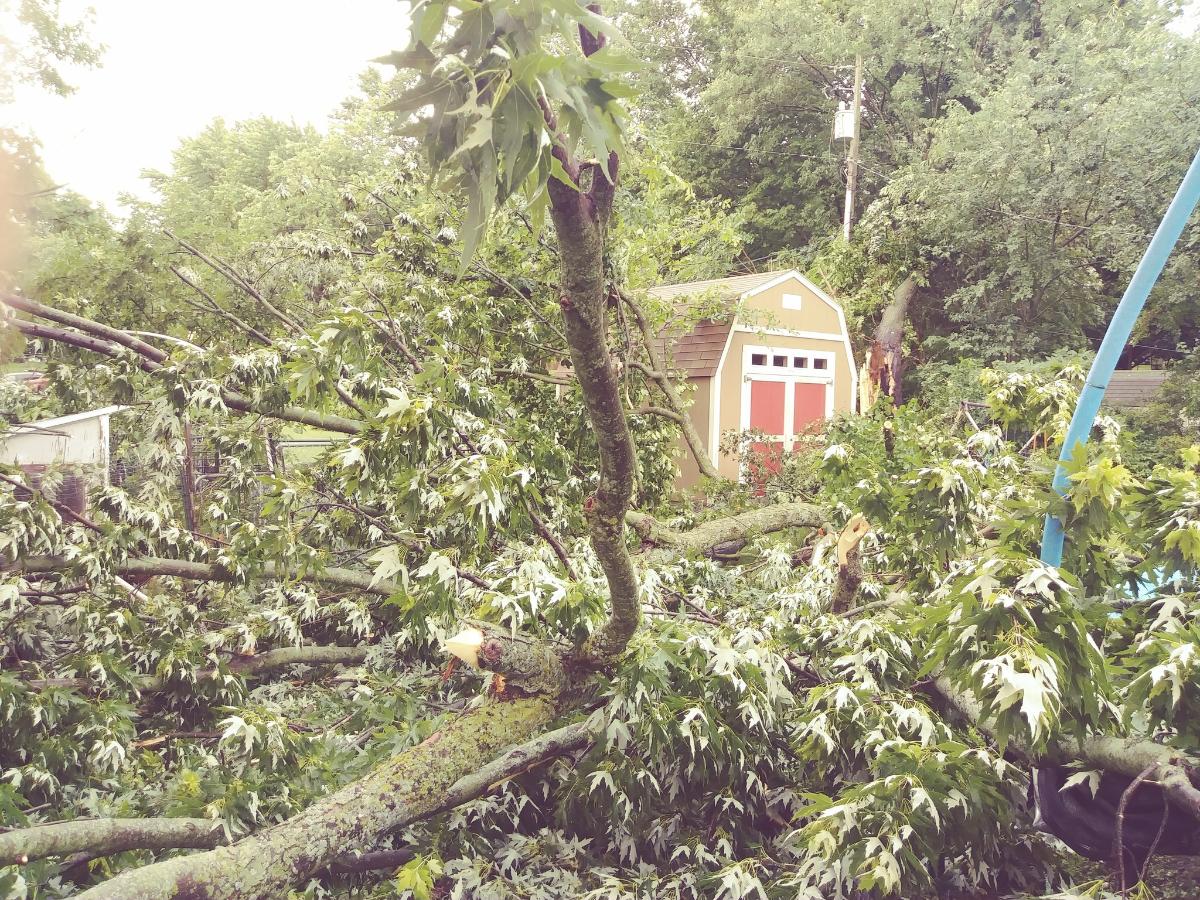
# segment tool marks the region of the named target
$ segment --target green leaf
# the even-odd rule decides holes
[[[616,74],[641,72],[646,65],[640,60],[634,57],[615,50],[611,45],[606,45],[588,58],[589,64],[603,72]]]
[[[414,5],[411,15],[411,25],[413,37],[415,42],[426,45],[432,44],[442,29],[448,12],[448,0],[424,0]]]
[[[443,103],[449,98],[451,91],[451,83],[445,80],[425,81],[411,89],[406,91],[393,100],[381,107],[381,110],[402,113],[411,112],[430,105],[436,106]]]
[[[399,69],[414,69],[426,75],[433,67],[437,59],[429,48],[424,43],[414,42],[410,48],[402,51],[396,51],[381,57],[376,58],[370,61],[383,65],[389,65]]]
[[[564,185],[580,192],[580,188],[566,171],[558,157],[548,153],[550,160],[550,175]]]

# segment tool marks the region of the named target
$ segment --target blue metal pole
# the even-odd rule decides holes
[[[1061,451],[1052,484],[1059,495],[1065,495],[1068,485],[1065,465],[1086,444],[1103,397],[1119,358],[1148,296],[1200,198],[1200,152],[1197,153],[1137,268],[1119,304],[1092,365],[1075,410]],[[1042,561],[1056,566],[1061,564],[1064,540],[1063,523],[1058,517],[1046,515],[1041,552]]]

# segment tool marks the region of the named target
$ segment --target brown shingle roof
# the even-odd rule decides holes
[[[1169,373],[1165,370],[1118,370],[1113,373],[1104,399],[1107,404],[1117,407],[1138,407],[1148,405],[1158,394]]]
[[[705,320],[698,323],[689,331],[683,334],[666,329],[660,335],[659,352],[667,355],[669,367],[680,371],[687,377],[710,377],[715,375],[720,358],[728,338],[732,323]]]

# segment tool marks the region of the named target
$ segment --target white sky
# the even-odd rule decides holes
[[[113,209],[122,191],[150,197],[148,185],[138,177],[143,168],[169,169],[173,149],[181,138],[195,134],[218,115],[231,122],[260,115],[323,126],[328,114],[357,87],[357,77],[370,60],[407,44],[408,4],[391,0],[175,0],[65,0],[67,19],[90,7],[94,10],[93,39],[106,46],[101,68],[68,73],[78,91],[65,99],[26,90],[11,107],[0,107],[0,116],[41,138],[43,159],[52,178]]]

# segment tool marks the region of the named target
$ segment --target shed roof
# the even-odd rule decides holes
[[[33,433],[53,431],[65,426],[92,419],[105,417],[128,410],[129,406],[113,405],[58,417],[43,419],[32,422],[15,424],[10,429],[10,434]]]
[[[693,296],[715,291],[720,295],[735,299],[791,271],[786,269],[762,273],[659,286],[648,290],[650,295],[659,299],[673,299],[678,297]]]
[[[1104,399],[1109,405],[1117,407],[1137,407],[1146,406],[1155,399],[1169,374],[1167,370],[1118,370],[1113,373]]]
[[[682,372],[685,377],[711,377],[715,374],[732,326],[732,321],[721,322],[710,320],[703,320],[685,333],[668,328],[659,334],[659,351],[667,356],[669,366]]]
[[[689,378],[714,376],[733,324],[731,315],[729,320],[721,321],[710,319],[701,320],[688,331],[668,326],[659,334],[659,349],[668,359],[668,364]],[[678,300],[712,294],[733,301],[791,271],[777,270],[769,272],[658,286],[646,291],[649,295],[660,300]]]

